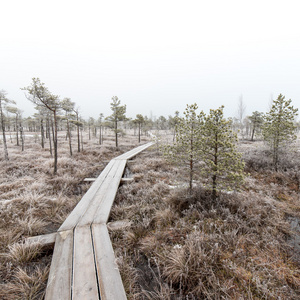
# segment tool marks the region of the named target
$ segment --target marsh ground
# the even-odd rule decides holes
[[[25,152],[16,146],[14,138],[8,134],[8,140],[9,162],[3,161],[2,144],[0,152],[0,251],[0,299],[42,299],[46,284],[53,251],[51,247],[47,248],[36,245],[30,245],[25,241],[26,237],[55,232],[60,226],[87,190],[91,184],[83,181],[86,177],[97,177],[104,168],[110,159],[138,145],[138,137],[130,134],[120,138],[120,146],[118,150],[115,149],[113,135],[106,132],[103,146],[98,144],[98,139],[94,137],[88,140],[88,134],[84,135],[83,151],[77,153],[76,140],[75,136],[73,142],[73,157],[70,156],[68,143],[65,139],[65,133],[60,132],[59,136],[58,157],[58,174],[53,177],[53,159],[49,152],[48,142],[43,150],[40,145],[38,135],[32,133],[25,136]],[[143,137],[145,143],[150,138]]]
[[[134,182],[121,185],[109,221],[130,220],[132,226],[110,232],[126,291],[129,299],[296,299],[300,297],[299,248],[299,226],[300,208],[299,201],[300,153],[296,151],[286,153],[282,158],[283,169],[278,172],[272,171],[269,155],[262,142],[244,142],[239,143],[239,150],[243,152],[246,165],[247,179],[239,192],[220,194],[217,202],[211,202],[210,193],[203,188],[203,178],[196,181],[193,195],[188,194],[185,186],[186,176],[181,168],[166,162],[156,146],[139,155],[128,164],[127,176],[133,176]],[[53,249],[36,246],[32,247],[23,241],[26,237],[53,232],[59,227],[91,184],[83,181],[84,177],[97,177],[110,159],[136,146],[138,137],[129,134],[120,140],[120,149],[116,152],[112,136],[108,136],[101,147],[97,139],[84,137],[84,150],[78,154],[74,143],[74,156],[70,157],[67,143],[62,133],[59,142],[58,176],[52,176],[53,159],[47,150],[42,150],[36,137],[26,137],[25,152],[9,142],[9,162],[0,161],[0,261],[0,299],[42,299],[46,284]],[[171,135],[162,134],[162,139],[172,139]]]

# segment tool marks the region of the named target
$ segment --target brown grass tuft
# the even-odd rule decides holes
[[[34,300],[43,299],[49,271],[48,267],[42,269],[38,267],[33,270],[29,270],[28,268],[23,268],[19,267],[15,273],[13,280],[9,283],[5,284],[1,284],[2,288],[0,290],[0,298],[4,300],[17,299],[15,300],[28,299]]]
[[[15,243],[11,245],[9,245],[9,252],[7,255],[7,257],[15,262],[21,263],[28,262],[29,262],[37,258],[41,254],[42,246],[41,244],[37,243],[30,243],[27,241],[23,242]]]

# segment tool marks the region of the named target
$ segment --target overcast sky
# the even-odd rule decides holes
[[[149,1],[137,0],[105,1],[77,0],[10,0],[1,2],[0,33],[0,88],[8,92],[8,97],[15,100],[26,116],[34,113],[33,105],[26,99],[20,88],[31,84],[31,77],[39,77],[53,94],[71,98],[79,108],[84,118],[92,117],[97,118],[101,112],[106,116],[110,114],[111,96],[118,96],[122,103],[127,105],[127,116],[134,117],[139,113],[149,116],[173,115],[177,109],[182,113],[187,104],[197,103],[204,111],[224,105],[226,116],[237,116],[238,101],[242,94],[247,115],[255,111],[268,111],[270,97],[276,98],[281,93],[292,99],[294,106],[300,108],[300,32],[299,1],[239,0],[201,1],[153,0]]]

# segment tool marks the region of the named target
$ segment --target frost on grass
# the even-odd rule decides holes
[[[125,287],[129,299],[296,299],[300,297],[300,284],[299,261],[295,261],[295,250],[289,244],[290,237],[294,234],[286,215],[299,215],[299,197],[296,176],[290,176],[295,170],[289,170],[288,173],[277,172],[257,166],[265,162],[250,163],[246,167],[249,174],[240,192],[220,193],[217,201],[212,201],[210,192],[206,190],[200,180],[192,195],[188,193],[186,188],[180,183],[176,166],[169,165],[160,157],[154,157],[138,159],[130,167],[135,179],[133,183],[121,187],[117,196],[116,204],[112,209],[111,221],[127,218],[133,222],[129,229],[110,233]]]
[[[68,143],[66,143],[64,134],[59,135],[58,175],[53,177],[53,159],[50,154],[48,140],[46,144],[46,148],[42,149],[37,139],[26,137],[24,153],[19,147],[9,143],[9,155],[10,159],[8,163],[0,159],[0,288],[0,299],[43,299],[53,250],[52,248],[42,247],[38,244],[31,244],[24,241],[26,237],[51,233],[56,231],[64,221],[91,185],[82,180],[87,177],[97,177],[110,159],[134,147],[131,139],[121,138],[119,150],[116,152],[112,141],[105,141],[105,146],[99,146],[98,142],[94,139],[88,142],[84,142],[84,151],[78,153],[74,152],[71,158],[69,154]],[[89,139],[84,135],[85,141]]]

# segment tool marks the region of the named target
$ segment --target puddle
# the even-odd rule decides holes
[[[300,218],[291,216],[289,216],[288,219],[287,219],[291,226],[292,231],[293,229],[294,234],[289,238],[288,242],[293,248],[295,254],[295,258],[299,261],[300,261]]]
[[[133,178],[133,174],[128,167],[125,167],[124,174],[123,173],[123,178]]]

